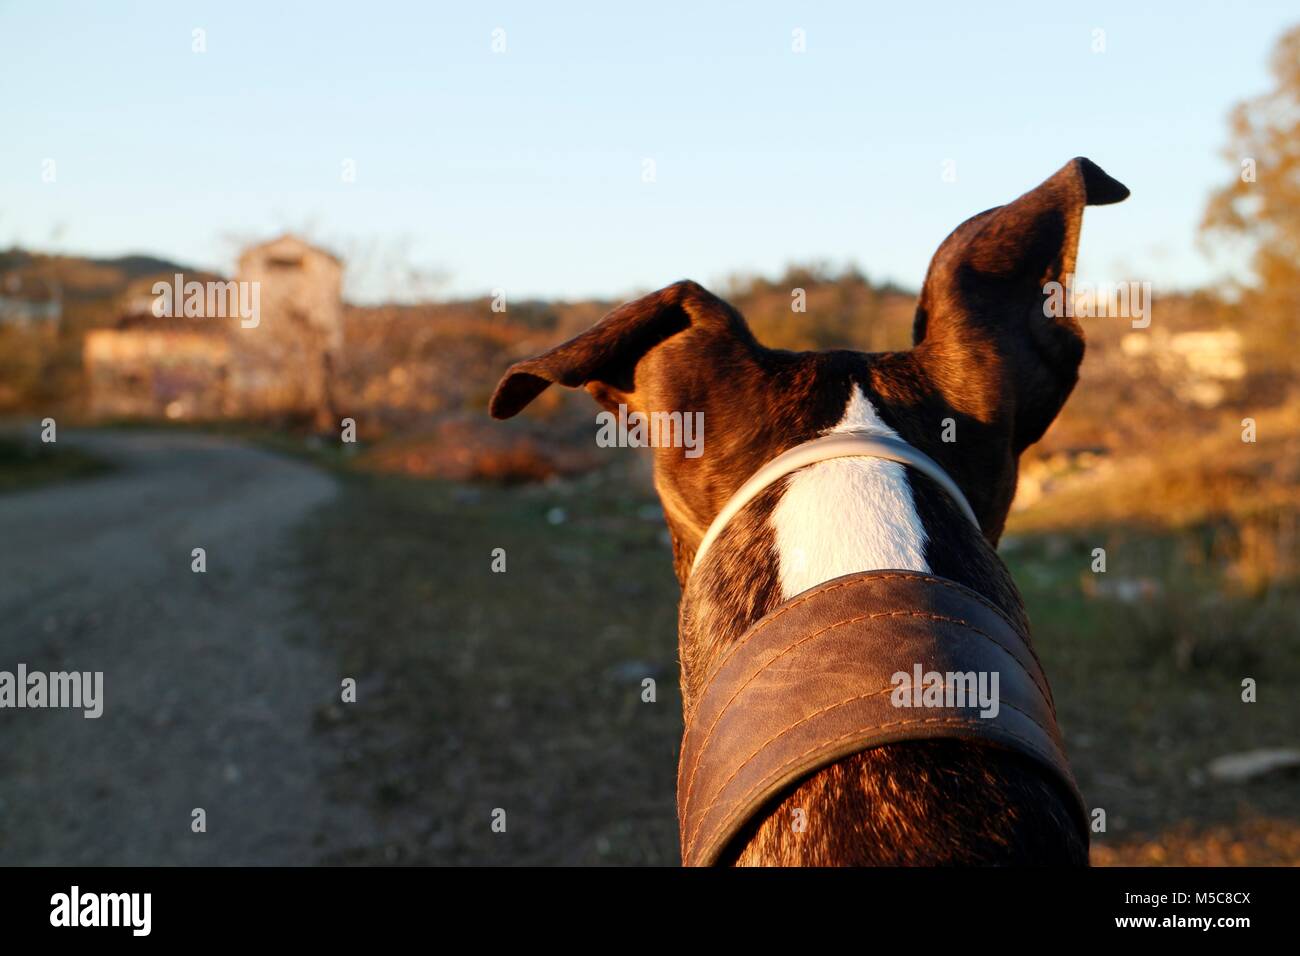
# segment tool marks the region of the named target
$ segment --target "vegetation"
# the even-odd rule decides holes
[[[8,436],[0,436],[0,492],[7,492],[67,479],[99,475],[109,470],[109,465],[101,460],[76,449]]]
[[[1265,95],[1239,104],[1230,116],[1230,141],[1223,154],[1233,167],[1234,178],[1210,199],[1203,226],[1212,236],[1245,239],[1253,248],[1254,283],[1242,292],[1259,331],[1253,338],[1261,361],[1270,356],[1294,375],[1297,367],[1295,345],[1300,328],[1300,25],[1280,37],[1273,54],[1272,67],[1275,87]]]

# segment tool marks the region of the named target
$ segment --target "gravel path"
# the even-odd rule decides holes
[[[0,709],[0,864],[304,864],[369,835],[372,823],[364,811],[328,801],[319,780],[337,760],[311,731],[317,711],[338,702],[340,675],[331,657],[315,648],[315,623],[296,606],[295,576],[302,569],[289,532],[337,493],[332,478],[307,465],[216,437],[166,432],[65,433],[59,439],[116,462],[118,470],[107,476],[0,496],[0,669],[104,671],[104,715],[86,720],[79,710]],[[199,806],[207,812],[207,833],[191,832],[191,812]],[[207,573],[191,572],[191,549],[206,548]]]

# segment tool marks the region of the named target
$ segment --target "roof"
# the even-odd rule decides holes
[[[240,260],[241,264],[248,258],[261,253],[279,253],[290,252],[298,254],[311,253],[324,256],[341,266],[343,264],[341,259],[328,250],[310,243],[300,237],[290,233],[285,233],[273,239],[247,247],[240,253]]]

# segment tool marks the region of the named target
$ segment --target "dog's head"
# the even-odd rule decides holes
[[[679,446],[655,448],[655,479],[672,536],[679,579],[684,580],[704,531],[733,492],[768,459],[838,423],[856,386],[888,427],[938,461],[959,484],[973,506],[989,542],[997,543],[1014,494],[1019,454],[1042,436],[1074,387],[1085,345],[1074,319],[1046,314],[1047,286],[1073,272],[1084,206],[1120,202],[1129,191],[1087,159],[1077,158],[1023,197],[968,219],[945,240],[934,255],[919,299],[911,351],[871,354],[843,351],[796,353],[765,348],[756,341],[738,311],[694,282],[680,282],[615,309],[589,330],[543,354],[511,366],[499,384],[489,407],[496,419],[514,416],[552,383],[585,388],[607,410],[623,405],[642,413],[704,413],[703,454],[689,458]]]

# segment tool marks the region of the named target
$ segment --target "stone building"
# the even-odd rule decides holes
[[[83,353],[91,414],[105,417],[240,418],[299,418],[327,428],[334,419],[334,366],[343,341],[342,264],[335,256],[290,234],[249,248],[241,254],[234,282],[209,275],[155,276],[133,283],[123,298],[120,317],[111,327],[94,330],[86,334]],[[203,305],[187,312],[184,294],[169,296],[169,314],[159,316],[157,284],[177,283],[180,289],[204,288]],[[247,316],[232,307],[237,303],[252,307]]]
[[[245,323],[231,322],[233,359],[230,387],[239,416],[286,415],[312,418],[323,428],[334,418],[333,370],[343,341],[342,265],[338,258],[289,234],[268,242],[245,249],[239,260],[237,281],[256,285],[260,313],[256,326],[244,327]]]
[[[184,321],[126,317],[111,329],[99,329],[87,333],[83,347],[91,414],[101,417],[166,417],[172,419],[214,419],[228,414],[227,387],[230,365],[230,350],[226,337],[179,324]]]
[[[214,419],[229,413],[227,386],[230,368],[230,343],[221,324],[192,317],[154,315],[154,282],[171,282],[174,277],[161,275],[132,282],[122,297],[117,317],[110,327],[89,330],[83,340],[83,359],[89,411],[97,417],[126,418]],[[186,280],[203,283],[218,278],[207,274],[188,274]]]

